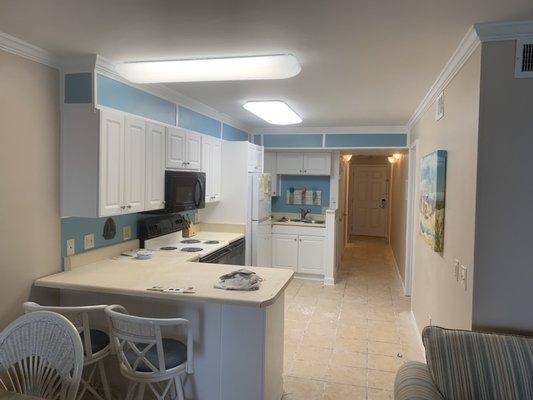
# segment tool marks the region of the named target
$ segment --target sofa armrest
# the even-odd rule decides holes
[[[426,364],[418,362],[408,362],[400,367],[396,376],[394,388],[394,399],[397,400],[445,400],[444,399],[433,382]]]

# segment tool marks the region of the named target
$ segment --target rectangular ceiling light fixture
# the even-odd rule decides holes
[[[272,55],[219,58],[157,61],[124,62],[116,65],[116,71],[129,81],[137,83],[191,82],[215,81],[252,80],[285,79],[295,76],[301,71],[301,67],[295,56],[290,54]]]
[[[302,122],[302,118],[297,114],[283,101],[251,101],[246,103],[242,106],[247,110],[271,124],[282,125],[287,125],[296,124]]]

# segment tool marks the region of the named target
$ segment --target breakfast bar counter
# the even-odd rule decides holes
[[[199,256],[189,253],[155,251],[151,259],[141,260],[131,256],[119,255],[120,251],[112,256],[82,265],[75,264],[71,270],[38,279],[34,285],[59,290],[61,305],[104,304],[122,304],[131,314],[157,318],[185,318],[191,321],[194,334],[194,373],[183,382],[187,398],[202,400],[280,400],[283,394],[284,300],[284,291],[293,276],[293,271],[270,268],[247,267],[262,277],[261,287],[255,291],[230,291],[213,288],[220,276],[244,267],[234,265],[212,264],[195,262]],[[111,358],[109,368],[111,384],[120,391],[124,391],[125,380],[120,376],[115,360]],[[181,293],[147,290],[155,286],[166,288],[194,288],[194,293]],[[181,332],[170,332],[170,336],[180,338]],[[105,322],[102,317],[101,329],[105,329]]]

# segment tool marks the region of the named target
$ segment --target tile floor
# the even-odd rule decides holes
[[[391,399],[395,373],[401,364],[410,360],[424,360],[416,339],[416,334],[410,318],[410,300],[404,296],[400,280],[395,268],[392,253],[384,239],[360,237],[352,237],[344,254],[338,283],[332,288],[315,281],[294,279],[286,291],[284,381],[284,400],[330,400]]]

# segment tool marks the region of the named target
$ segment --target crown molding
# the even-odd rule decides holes
[[[428,109],[435,101],[438,96],[445,88],[459,71],[481,43],[474,26],[471,26],[450,58],[438,76],[436,80],[425,95],[406,125],[409,130],[419,121]]]
[[[58,60],[52,53],[31,44],[20,39],[3,32],[0,32],[0,50],[8,52],[22,57],[54,68],[58,68]]]
[[[372,134],[406,134],[408,130],[406,126],[363,126],[341,127],[304,127],[306,126],[290,127],[285,126],[283,127],[273,127],[255,128],[250,132],[255,135],[262,134],[340,134],[355,134],[359,133]]]
[[[168,87],[163,84],[136,84],[127,80],[117,73],[114,62],[96,54],[95,61],[95,71],[101,73],[114,79],[147,92],[163,98],[167,100],[189,108],[194,111],[215,119],[221,122],[242,130],[247,132],[251,132],[252,128],[236,120],[232,117],[213,108],[205,104]]]
[[[502,22],[496,22],[478,23],[474,25],[474,27],[481,42],[499,41],[510,40],[514,40],[533,37],[533,20],[526,21]]]

